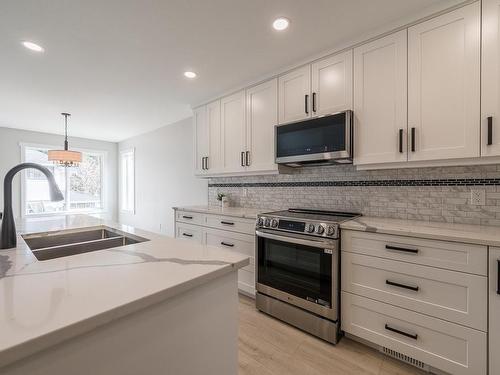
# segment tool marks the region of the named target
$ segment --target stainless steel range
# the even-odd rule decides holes
[[[340,270],[339,266],[340,246],[340,223],[358,216],[360,214],[328,211],[297,209],[290,209],[285,211],[272,212],[258,215],[256,228],[257,280],[256,307],[262,311],[332,343],[337,343],[339,336],[339,296]]]

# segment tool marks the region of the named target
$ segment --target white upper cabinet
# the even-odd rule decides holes
[[[311,116],[310,94],[311,90],[311,66],[309,65],[299,68],[279,77],[279,123],[281,124],[305,119]]]
[[[476,2],[409,28],[408,33],[408,109],[409,149],[408,160],[415,161],[475,157],[480,155],[480,19],[480,4]]]
[[[208,133],[208,129],[206,121],[206,107],[202,106],[194,109],[193,112],[193,119],[194,141],[194,160],[195,174],[201,175],[206,173],[206,169],[205,165],[209,150],[208,145],[209,140]]]
[[[407,144],[406,140],[407,128],[407,31],[404,30],[366,44],[354,49],[354,132],[355,136],[354,157],[354,164],[359,165],[392,162],[405,162],[407,158]]]
[[[219,99],[206,105],[206,117],[208,132],[208,139],[209,137],[208,146],[209,154],[206,163],[206,167],[210,174],[219,171],[223,168],[222,157],[222,146],[221,141],[222,137],[221,130],[220,101]]]
[[[318,61],[312,64],[312,83],[311,104],[312,116],[329,114],[345,110],[352,109],[353,93],[353,76],[352,72],[353,58],[353,50],[334,55]]]
[[[277,166],[274,161],[275,155],[274,129],[277,124],[278,118],[277,88],[278,84],[278,79],[273,79],[246,90],[246,144],[247,148],[246,163],[248,170],[255,171],[268,171],[277,170]]]
[[[223,98],[220,100],[221,106],[222,151],[223,169],[227,173],[244,171],[245,165],[245,154],[246,150],[245,143],[245,91],[242,90],[234,94]]]
[[[482,105],[481,124],[481,155],[486,156],[496,156],[500,155],[500,52],[500,0],[483,0],[482,3],[483,8],[482,13],[482,90],[481,101]]]

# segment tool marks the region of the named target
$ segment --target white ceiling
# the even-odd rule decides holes
[[[70,135],[104,140],[117,141],[161,127],[191,115],[190,105],[196,104],[325,50],[389,23],[450,1],[435,0],[84,0],[0,0],[0,126],[56,133],[63,132],[61,112],[73,113],[70,123]],[[276,16],[285,16],[292,20],[288,31],[278,33],[270,27]],[[39,54],[27,50],[19,44],[23,39],[37,42],[45,48],[45,53]],[[194,70],[199,76],[194,81],[183,77],[184,70]]]

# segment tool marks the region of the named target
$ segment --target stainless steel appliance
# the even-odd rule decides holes
[[[260,310],[312,334],[332,343],[336,343],[339,336],[339,321],[340,271],[339,267],[340,245],[339,224],[360,215],[352,213],[299,209],[290,209],[285,211],[272,212],[258,215],[256,228],[257,282],[256,307]]]
[[[295,167],[309,165],[313,165],[347,163],[352,163],[353,147],[353,115],[352,111],[348,110],[330,115],[288,124],[280,125],[275,128],[276,154],[276,163]]]

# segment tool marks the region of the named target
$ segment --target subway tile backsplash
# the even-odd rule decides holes
[[[500,165],[399,169],[364,171],[358,171],[351,165],[300,168],[291,170],[290,174],[264,176],[230,177],[210,178],[209,183],[209,204],[214,206],[220,203],[216,199],[217,193],[226,193],[229,197],[231,205],[268,210],[297,207],[360,212],[365,215],[372,216],[430,221],[491,225],[500,226]],[[472,205],[470,199],[471,189],[484,190],[486,194],[486,204],[482,206]]]

